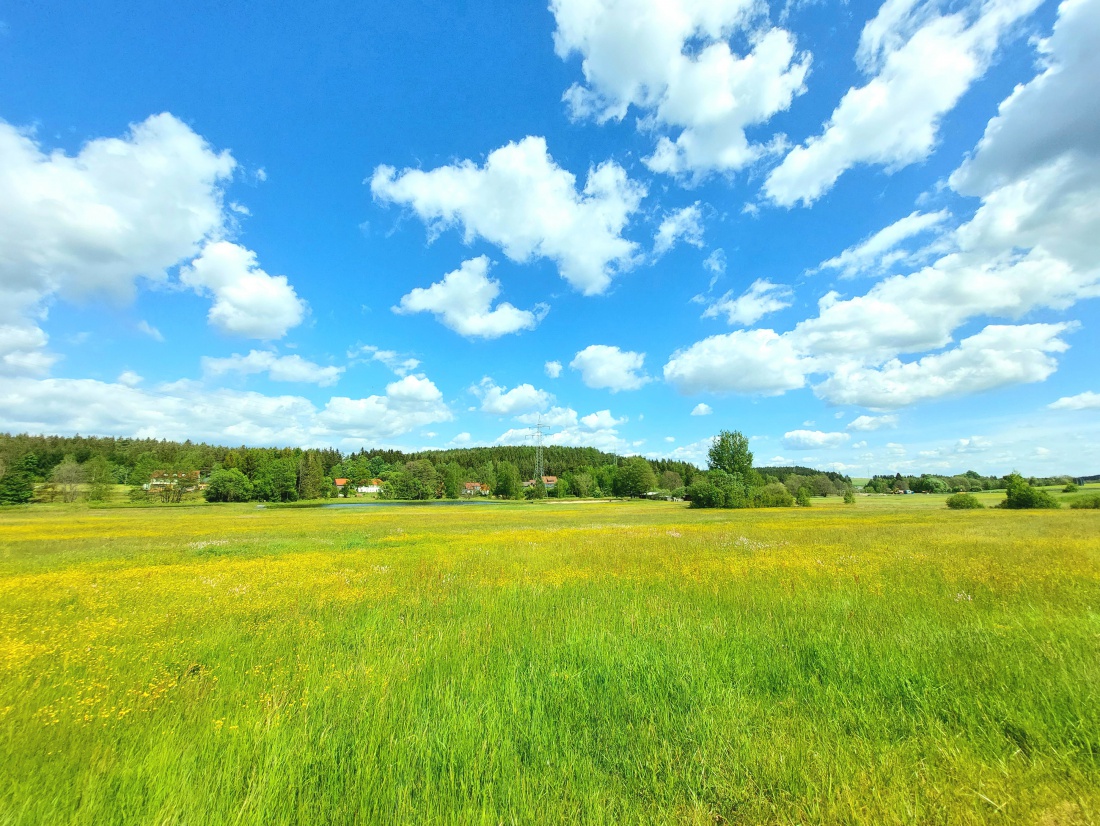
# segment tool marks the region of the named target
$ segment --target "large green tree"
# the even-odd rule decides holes
[[[0,504],[24,504],[30,502],[34,496],[34,475],[37,468],[37,457],[33,454],[28,454],[8,468],[0,479]]]
[[[307,451],[302,456],[299,462],[298,477],[298,489],[299,497],[305,500],[322,498],[325,483],[324,470],[319,454],[315,451]]]
[[[727,431],[723,430],[714,439],[708,453],[709,467],[713,470],[721,470],[731,475],[738,474],[747,482],[753,477],[753,455],[749,448],[749,440],[739,431]]]
[[[521,497],[521,481],[517,468],[511,462],[503,461],[496,466],[492,495],[508,499],[515,499]]]
[[[211,475],[205,492],[205,498],[211,502],[241,502],[250,500],[253,495],[253,485],[241,471],[235,468],[215,470]]]
[[[649,462],[644,457],[636,456],[626,459],[617,470],[615,481],[615,491],[618,495],[630,497],[641,496],[656,487],[657,481]]]

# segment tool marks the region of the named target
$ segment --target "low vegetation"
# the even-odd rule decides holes
[[[967,493],[957,493],[948,497],[945,501],[948,508],[957,510],[974,509],[980,509],[984,507],[980,500],[974,495]]]
[[[1100,602],[1100,525],[1094,511],[946,513],[939,498],[901,496],[816,499],[812,509],[702,511],[667,502],[500,504],[490,507],[257,508],[256,504],[104,510],[57,503],[0,512],[0,823],[598,823],[1090,823],[1100,818],[1100,649],[1094,610]]]

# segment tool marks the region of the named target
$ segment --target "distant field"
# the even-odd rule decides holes
[[[658,502],[337,509],[259,509],[255,505],[102,509],[41,505],[0,512],[0,824],[106,823],[809,823],[1086,824],[1100,821],[1100,511],[947,511],[941,495],[817,500],[811,509],[704,511]]]

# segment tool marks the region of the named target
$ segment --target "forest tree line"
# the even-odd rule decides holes
[[[253,501],[284,502],[354,495],[356,489],[380,480],[382,498],[404,499],[456,498],[465,494],[466,483],[483,484],[494,497],[509,498],[637,496],[652,492],[672,498],[690,498],[692,486],[707,482],[709,473],[722,484],[721,469],[704,471],[685,461],[620,456],[593,448],[552,446],[544,447],[544,473],[557,479],[549,486],[534,478],[536,456],[533,446],[492,446],[406,453],[388,449],[366,449],[346,454],[334,449],[231,447],[185,441],[77,436],[69,437],[0,434],[0,502],[109,500],[116,485],[129,485],[132,499],[178,501],[201,484],[207,498],[217,501]],[[757,468],[751,481],[786,488],[791,495],[842,495],[852,487],[848,476],[804,467]],[[348,480],[340,489],[334,480]],[[155,474],[163,474],[151,485]]]

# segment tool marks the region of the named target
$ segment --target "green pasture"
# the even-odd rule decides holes
[[[0,824],[545,823],[1091,824],[1100,820],[1100,511],[948,511],[938,495],[816,499],[812,508],[709,512],[665,502],[525,503],[447,507],[259,508],[255,505],[106,508],[40,505],[0,510]]]

